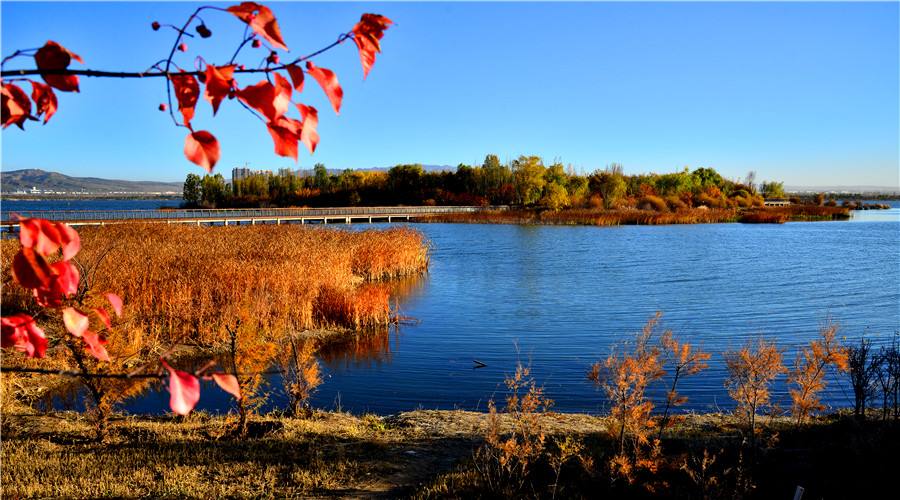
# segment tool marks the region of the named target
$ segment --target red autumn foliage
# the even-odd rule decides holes
[[[304,87],[304,73],[302,69],[296,65],[290,64],[285,67],[285,68],[289,75],[293,84],[294,88],[297,92],[302,92]]]
[[[336,114],[339,113],[342,101],[343,91],[334,72],[328,69],[315,66],[311,61],[307,61],[306,65],[308,74],[314,78],[322,88],[332,105]]]
[[[70,307],[63,309],[62,314],[64,324],[69,333],[76,337],[82,337],[84,333],[88,331],[89,325],[89,319],[87,315],[73,308]]]
[[[285,50],[289,50],[282,37],[280,29],[272,12],[268,7],[252,2],[244,2],[237,6],[228,7],[227,10],[249,25],[254,32],[261,36],[268,42],[275,47]]]
[[[302,124],[296,120],[282,116],[275,121],[267,124],[268,130],[275,144],[275,152],[280,155],[297,159],[298,155],[298,142],[301,134]]]
[[[119,318],[122,314],[123,301],[119,296],[113,293],[106,293],[105,296],[113,308],[113,309],[116,314]]]
[[[48,343],[47,339],[42,329],[37,326],[35,320],[29,315],[22,313],[18,313],[0,318],[0,347],[5,348],[13,348],[25,353],[29,357],[43,357],[45,353]]]
[[[231,65],[217,67],[209,64],[206,68],[206,86],[204,94],[204,98],[208,100],[212,106],[214,116],[217,112],[221,101],[231,93],[234,86],[234,79],[233,75],[235,66]]]
[[[297,106],[301,114],[302,120],[302,129],[300,139],[308,148],[311,154],[313,154],[319,141],[319,136],[317,131],[318,119],[317,109],[315,107],[297,103]]]
[[[43,70],[66,70],[73,59],[83,63],[82,58],[66,49],[54,41],[49,41],[35,53],[34,58],[38,69]],[[50,74],[42,73],[42,77],[47,84],[59,90],[67,92],[79,92],[79,78],[75,75],[68,75]]]
[[[275,121],[284,112],[280,113],[276,110],[275,103],[278,93],[273,85],[265,79],[256,84],[237,90],[236,95],[240,100],[261,114],[270,122]]]
[[[32,88],[32,97],[36,106],[36,114],[39,118],[42,114],[45,120],[42,122],[46,124],[56,111],[58,106],[57,97],[50,86],[34,81],[30,81]]]
[[[210,173],[218,161],[220,156],[220,149],[218,141],[212,134],[207,131],[192,132],[186,137],[184,151],[185,156],[194,163],[202,167]]]
[[[364,72],[365,79],[374,64],[376,58],[376,54],[381,52],[380,42],[384,32],[393,22],[385,16],[366,13],[361,16],[361,20],[352,28],[353,39],[358,48],[360,57]]]
[[[195,77],[182,71],[181,74],[177,74],[169,76],[174,88],[179,110],[182,114],[185,126],[190,127],[190,122],[193,118],[199,95],[199,83]]]
[[[169,373],[170,406],[173,412],[180,415],[187,415],[194,407],[199,400],[200,394],[200,385],[199,380],[195,375],[179,370],[172,368],[164,359],[160,359],[162,365]]]
[[[155,65],[159,73],[118,73],[124,77],[164,76],[172,87],[182,118],[181,123],[172,115],[175,126],[183,126],[193,131],[192,122],[200,92],[197,76],[206,86],[203,97],[211,104],[215,116],[224,98],[235,97],[265,118],[269,132],[276,138],[275,153],[297,159],[293,136],[304,142],[312,154],[318,145],[318,120],[316,110],[300,114],[306,126],[295,131],[294,120],[285,117],[290,107],[293,90],[303,92],[305,75],[298,63],[306,62],[306,70],[322,87],[334,110],[338,114],[342,103],[343,91],[334,72],[314,65],[310,58],[351,38],[359,51],[365,78],[375,62],[376,54],[381,52],[380,42],[392,21],[383,15],[365,13],[348,33],[342,34],[336,42],[308,56],[301,56],[280,66],[280,53],[273,49],[266,60],[266,64],[247,71],[244,64],[232,64],[240,49],[249,42],[254,49],[262,46],[260,38],[266,41],[268,48],[287,50],[278,22],[269,7],[253,2],[245,2],[224,9],[246,24],[254,32],[249,37],[245,36],[228,65],[208,64],[199,56],[199,71],[170,73],[175,51],[187,52],[187,46],[183,39],[190,24],[196,19],[195,31],[203,38],[210,38],[213,33],[198,15],[204,9],[223,10],[212,6],[199,6],[182,30],[170,24],[151,23],[151,28],[158,32],[162,26],[172,27],[178,34],[168,58]],[[25,120],[43,118],[44,124],[57,112],[58,102],[53,89],[75,92],[79,90],[78,76],[69,69],[72,59],[83,62],[80,57],[53,41],[49,41],[34,54],[37,67],[31,74],[40,74],[48,85],[25,79],[33,85],[31,98],[17,86],[4,81],[2,96],[3,128],[15,124],[24,129]],[[218,142],[213,139],[203,141],[192,135],[187,142],[185,152],[187,159],[208,170],[213,167],[218,156]],[[235,70],[267,73],[266,81],[240,89],[235,77]],[[160,104],[160,112],[173,108],[170,96],[168,105]],[[36,116],[31,114],[31,99],[36,103]],[[281,73],[283,69],[290,77],[290,83]],[[11,57],[25,54],[18,51]]]
[[[31,102],[25,92],[19,87],[13,84],[4,83],[2,86],[2,115],[3,129],[13,124],[24,130],[24,122],[31,114]]]
[[[214,373],[210,376],[221,389],[239,399],[241,398],[240,387],[237,379],[233,374]]]
[[[61,249],[64,260],[70,260],[80,249],[81,245],[78,233],[71,227],[63,223],[49,221],[41,219],[21,219],[20,224],[20,242],[24,248],[32,248],[41,255],[48,256]]]

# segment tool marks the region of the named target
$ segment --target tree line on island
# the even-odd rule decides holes
[[[224,208],[311,206],[445,205],[510,205],[557,210],[568,208],[592,208],[596,209],[639,208],[658,210],[674,210],[704,206],[711,208],[746,208],[763,205],[764,198],[784,197],[783,183],[774,181],[756,183],[754,171],[743,180],[728,180],[712,168],[703,167],[662,174],[655,173],[626,175],[621,164],[613,163],[590,174],[580,174],[558,162],[548,165],[538,156],[521,156],[503,165],[496,155],[487,155],[481,165],[458,165],[455,171],[428,172],[419,164],[396,165],[387,171],[344,170],[338,174],[330,173],[323,164],[316,164],[311,175],[303,176],[294,171],[283,169],[277,173],[257,172],[229,182],[220,174],[201,176],[189,173],[184,184],[183,198],[186,207]]]

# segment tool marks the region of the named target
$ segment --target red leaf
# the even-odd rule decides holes
[[[181,415],[187,415],[194,407],[199,400],[200,394],[200,386],[199,379],[195,376],[186,372],[174,369],[164,360],[160,359],[162,364],[168,371],[169,375],[170,407],[174,413]]]
[[[299,67],[292,64],[285,67],[290,77],[293,84],[294,88],[297,92],[302,92],[304,85],[304,74],[303,70]]]
[[[361,20],[353,27],[352,31],[354,35],[353,39],[358,48],[362,65],[364,70],[364,78],[367,76],[376,59],[376,53],[381,52],[380,41],[383,36],[383,32],[393,23],[390,19],[380,15],[367,13],[362,15]]]
[[[220,149],[218,141],[212,134],[207,131],[191,132],[186,139],[184,149],[184,153],[188,160],[204,168],[207,172],[211,172],[213,168],[218,161],[220,156]]]
[[[51,286],[53,287],[55,292],[59,293],[66,296],[74,294],[78,291],[78,287],[80,279],[80,274],[78,270],[74,265],[67,261],[59,261],[50,265],[50,266],[56,276],[54,282]]]
[[[276,106],[276,101],[279,97],[279,91],[272,84],[265,80],[263,80],[254,85],[239,89],[236,93],[239,99],[262,114],[269,122],[273,122],[287,111],[287,107],[280,114]]]
[[[83,334],[88,331],[89,325],[89,320],[88,316],[73,308],[67,307],[62,311],[62,315],[65,327],[74,337],[82,337]]]
[[[203,96],[211,103],[215,115],[221,102],[231,91],[234,85],[233,73],[236,65],[230,65],[217,67],[209,64],[206,68],[206,88]]]
[[[31,248],[26,247],[22,247],[13,258],[11,266],[13,278],[21,285],[26,288],[32,289],[36,289],[47,286],[53,277],[53,271],[46,259]]]
[[[275,73],[275,82],[276,96],[273,102],[273,106],[277,117],[284,116],[290,107],[293,88],[290,82],[278,73]]]
[[[112,329],[111,319],[107,311],[103,307],[93,308],[94,311],[106,327],[108,329]]]
[[[122,314],[123,301],[117,294],[111,293],[107,293],[105,296],[113,308],[114,311],[119,318]]]
[[[83,340],[87,346],[88,351],[97,359],[101,361],[110,361],[108,353],[103,344],[107,343],[106,339],[94,332],[89,331],[85,331],[83,335]]]
[[[46,257],[54,253],[62,247],[63,260],[70,260],[80,249],[80,238],[77,232],[72,227],[60,222],[53,222],[43,219],[20,219],[20,244],[26,248],[32,248],[37,252]]]
[[[237,6],[232,6],[227,8],[228,11],[249,25],[253,31],[261,36],[274,46],[285,50],[289,50],[285,44],[280,31],[277,21],[269,8],[253,2],[244,2]]]
[[[37,116],[44,115],[44,123],[47,123],[57,110],[58,104],[57,97],[50,86],[35,81],[31,81],[32,89],[32,98],[36,105],[36,112]]]
[[[54,41],[49,41],[36,52],[34,56],[37,67],[41,70],[67,70],[72,58],[83,63],[81,57],[69,51]],[[79,81],[77,75],[58,75],[42,73],[42,77],[47,84],[59,90],[68,92],[70,91],[79,92]]]
[[[319,136],[317,132],[318,119],[317,110],[315,107],[297,103],[297,106],[301,114],[302,120],[302,129],[300,139],[308,148],[311,154],[314,153],[319,141]]]
[[[343,91],[338,82],[336,75],[330,70],[324,68],[316,67],[311,61],[307,61],[306,65],[308,73],[316,80],[328,97],[336,113],[339,113],[340,108],[343,95]]]
[[[67,261],[59,261],[49,266],[52,274],[48,281],[43,286],[35,288],[33,292],[37,303],[44,307],[60,307],[62,299],[76,293],[78,290],[80,275],[78,270],[74,265]]]
[[[31,102],[25,92],[19,87],[10,83],[2,83],[2,114],[3,129],[12,124],[16,124],[19,128],[24,130],[24,122],[31,116]]]
[[[212,378],[221,389],[233,395],[235,398],[240,399],[240,387],[237,379],[234,375],[221,373],[213,373]]]
[[[174,88],[179,110],[182,113],[185,125],[189,125],[194,115],[195,109],[199,94],[199,84],[196,78],[190,74],[184,74],[183,69],[181,74],[169,75]]]
[[[44,357],[45,352],[48,344],[45,334],[37,325],[32,317],[23,313],[19,313],[0,318],[0,347],[7,348],[13,348],[23,352],[29,357]]]
[[[298,143],[302,126],[302,124],[297,120],[281,116],[276,122],[271,122],[267,124],[268,131],[272,137],[275,144],[275,153],[281,156],[294,158],[296,162],[298,155]]]

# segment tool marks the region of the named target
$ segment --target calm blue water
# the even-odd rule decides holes
[[[82,199],[60,200],[11,200],[3,199],[0,203],[0,209],[4,214],[22,211],[55,210],[128,210],[155,209],[163,207],[178,207],[183,200],[179,199]]]
[[[681,338],[714,353],[708,371],[679,383],[679,391],[690,398],[685,410],[727,409],[732,406],[725,390],[721,352],[759,335],[774,340],[789,350],[785,360],[793,360],[792,349],[816,337],[820,324],[829,316],[841,324],[840,334],[852,340],[862,335],[885,342],[900,327],[900,210],[856,212],[849,222],[813,222],[778,225],[715,224],[711,225],[599,227],[434,224],[414,224],[433,244],[430,273],[401,293],[401,312],[421,321],[373,341],[374,346],[354,346],[325,353],[322,360],[328,377],[312,401],[317,407],[388,413],[418,408],[456,408],[485,410],[489,398],[503,399],[502,377],[514,371],[517,360],[528,363],[559,411],[600,412],[604,407],[601,394],[584,378],[591,364],[605,357],[615,344],[632,337],[655,311],[663,311],[663,324]],[[168,394],[162,388],[123,405],[130,411],[156,413],[166,411]],[[222,392],[208,386],[198,408],[227,412],[231,404]],[[832,382],[826,402],[843,407],[852,395],[846,383]],[[286,406],[277,377],[271,379],[269,409]],[[787,407],[785,386],[778,384],[775,397]],[[489,365],[473,370],[473,358]],[[653,395],[663,396],[662,386]]]

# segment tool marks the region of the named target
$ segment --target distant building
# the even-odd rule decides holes
[[[246,167],[237,167],[232,169],[232,182],[244,179],[254,175],[264,175],[271,176],[273,171],[269,170],[252,170]]]
[[[241,180],[251,175],[251,170],[248,168],[243,167],[239,168],[232,168],[232,181]]]
[[[772,198],[764,200],[764,206],[787,206],[791,205],[790,200],[781,198]]]

